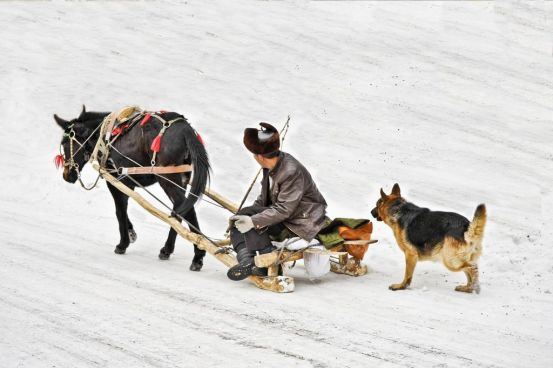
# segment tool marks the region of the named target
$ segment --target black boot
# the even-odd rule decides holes
[[[243,280],[252,274],[252,268],[255,267],[254,263],[254,259],[255,253],[249,250],[245,247],[241,247],[236,251],[238,264],[230,268],[227,273],[228,278],[232,280],[237,281]]]
[[[238,281],[243,280],[250,276],[267,276],[267,268],[260,268],[256,266],[255,267],[254,258],[257,252],[248,250],[245,246],[241,247],[236,251],[238,264],[232,267],[228,270],[227,275],[231,280]],[[275,248],[274,246],[270,245],[258,251],[260,255],[272,252]]]
[[[255,266],[255,262],[252,268],[251,275],[256,276],[264,277],[268,276],[268,268],[264,267],[259,267]],[[269,253],[275,250],[277,248],[272,245],[270,245],[258,251],[260,255]]]

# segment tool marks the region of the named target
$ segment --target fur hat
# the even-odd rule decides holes
[[[249,151],[255,154],[263,154],[261,155],[272,153],[280,149],[280,137],[277,129],[269,123],[262,122],[258,124],[261,126],[261,130],[254,128],[246,128],[244,131],[244,136],[243,140],[244,144]]]

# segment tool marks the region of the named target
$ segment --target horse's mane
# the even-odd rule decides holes
[[[86,111],[84,116],[82,120],[86,121],[89,120],[96,120],[105,118],[109,113],[110,112],[90,112]]]
[[[87,126],[96,128],[95,127],[99,125],[108,114],[109,116],[109,112],[88,112],[88,111],[84,113],[84,117],[83,115],[79,116],[78,120],[84,122]]]

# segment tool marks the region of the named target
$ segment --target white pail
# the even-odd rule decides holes
[[[310,248],[305,250],[303,256],[305,268],[308,275],[310,279],[316,279],[321,277],[327,274],[330,270],[330,254],[323,249],[315,248]]]

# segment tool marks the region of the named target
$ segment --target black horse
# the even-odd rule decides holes
[[[163,136],[160,149],[155,160],[155,166],[175,166],[185,164],[193,164],[193,177],[188,197],[183,190],[169,181],[176,183],[185,189],[191,178],[191,172],[161,175],[171,181],[159,178],[152,174],[132,176],[134,180],[142,186],[148,186],[158,182],[173,203],[173,212],[181,216],[191,225],[191,231],[198,233],[199,227],[194,205],[203,192],[209,179],[210,167],[207,152],[197,133],[183,116],[174,112],[157,113],[166,121],[182,118],[170,126]],[[89,159],[99,138],[100,129],[97,129],[109,113],[99,112],[87,112],[84,104],[82,111],[78,118],[68,121],[54,115],[55,122],[65,131],[61,143],[65,162],[63,176],[65,181],[75,183],[80,175],[80,171]],[[146,166],[151,166],[153,155],[150,146],[162,128],[162,123],[153,117],[145,124],[136,124],[120,135],[113,145],[114,149],[110,150],[107,168]],[[127,214],[128,197],[108,182],[107,185],[115,203],[116,215],[119,223],[120,241],[115,248],[115,253],[124,254],[129,244],[136,239],[136,234]],[[173,252],[177,233],[171,228],[164,246],[160,249],[159,258],[166,261]],[[194,256],[190,269],[197,272],[202,268],[205,251],[200,249],[194,244]],[[127,177],[121,182],[133,190],[138,185]]]

